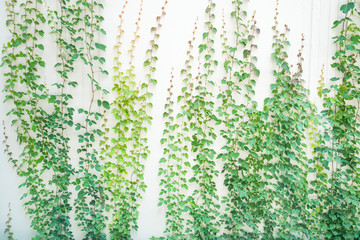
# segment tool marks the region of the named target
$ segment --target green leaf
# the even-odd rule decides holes
[[[199,53],[201,53],[208,47],[204,44],[200,44],[199,47]]]
[[[104,51],[106,50],[106,46],[104,44],[96,43],[95,42],[95,46],[96,48],[101,50]]]
[[[104,108],[109,109],[110,109],[110,106],[108,102],[107,101],[103,101],[102,104]]]
[[[347,14],[350,10],[354,9],[355,6],[353,2],[352,2],[345,4],[341,6],[340,10],[345,14]]]
[[[146,67],[150,65],[150,62],[148,58],[145,62],[144,60],[144,67]]]
[[[356,50],[355,46],[351,45],[347,45],[346,48],[346,50],[351,51],[355,51]]]
[[[288,64],[289,63],[284,62],[286,63],[284,63],[281,65],[282,67],[285,71],[289,71],[290,70]]]
[[[43,44],[37,44],[37,46],[40,50],[44,50],[44,48]]]

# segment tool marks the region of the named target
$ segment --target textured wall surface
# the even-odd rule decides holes
[[[188,40],[191,39],[194,22],[199,17],[198,25],[203,27],[204,17],[204,11],[207,1],[193,0],[169,0],[167,12],[160,35],[156,78],[159,82],[154,92],[152,114],[154,118],[153,124],[150,128],[148,134],[151,153],[145,165],[145,181],[148,187],[141,202],[138,232],[133,235],[137,240],[148,239],[152,236],[161,236],[165,224],[164,211],[157,206],[159,190],[158,163],[162,153],[160,141],[163,125],[162,114],[172,66],[174,68],[175,82],[175,93],[180,92],[180,70],[184,65]],[[311,100],[316,101],[316,89],[322,65],[325,66],[325,79],[329,79],[332,73],[330,67],[332,55],[334,51],[331,38],[336,34],[331,28],[333,21],[337,19],[341,2],[340,0],[280,0],[279,16],[280,26],[287,24],[291,30],[289,36],[291,47],[288,52],[290,57],[289,61],[296,67],[296,56],[301,44],[301,33],[305,35],[304,64],[304,76],[307,86],[311,91]],[[261,108],[263,99],[270,95],[269,86],[273,82],[272,69],[274,65],[271,57],[272,47],[272,26],[274,22],[275,8],[275,0],[252,0],[247,4],[249,16],[256,10],[256,17],[261,33],[256,39],[258,46],[256,53],[258,57],[258,66],[261,71],[256,88],[256,97]],[[20,199],[22,192],[18,187],[22,181],[16,174],[4,153],[4,145],[0,144],[0,239],[6,239],[3,233],[9,201],[12,207],[13,227],[16,239],[23,240],[29,239],[34,233],[30,228],[30,221],[26,215]],[[102,39],[107,46],[107,68],[110,72],[110,76],[102,79],[102,84],[110,89],[112,82],[111,77],[112,61],[114,54],[112,47],[115,42],[117,33],[118,15],[124,0],[105,0],[104,18],[104,26],[108,34]],[[139,42],[135,53],[138,78],[145,75],[142,71],[142,64],[145,59],[143,54],[149,45],[150,35],[150,28],[155,25],[155,16],[159,15],[163,0],[152,0],[144,2]],[[137,16],[139,0],[131,0],[124,16],[125,22],[125,36],[123,40],[124,48],[129,47]],[[15,132],[6,119],[6,112],[10,110],[8,105],[0,104],[0,121],[5,120],[12,150],[18,155]],[[5,24],[6,15],[5,10],[5,0],[0,2],[0,45],[4,44],[9,38]],[[222,8],[226,14],[231,6],[231,0],[215,0],[216,5],[216,18],[217,28],[221,31]],[[56,56],[47,53],[46,57],[49,70],[45,75],[47,80],[51,82],[52,71],[51,64],[56,61]],[[88,100],[86,94],[87,90],[85,86],[82,92],[73,93],[79,101],[78,105],[85,104]],[[215,58],[221,59],[221,43],[219,37],[215,48],[217,52]],[[75,74],[77,78],[84,79],[80,65]],[[2,89],[4,80],[3,69],[0,69],[0,89]],[[45,40],[50,44],[53,40],[49,38]],[[200,29],[197,41],[201,40]],[[5,97],[0,93],[0,102]],[[0,133],[0,143],[4,137]],[[221,70],[214,77],[220,76]],[[220,176],[218,183],[222,181]]]

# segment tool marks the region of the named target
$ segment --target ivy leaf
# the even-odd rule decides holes
[[[285,71],[289,71],[290,70],[288,64],[286,62],[281,65],[281,66]]]
[[[199,53],[201,53],[207,48],[206,44],[200,44],[199,47]]]
[[[104,51],[106,50],[106,46],[104,44],[96,43],[95,42],[95,46],[96,48],[101,50]]]
[[[293,160],[297,159],[296,158],[296,155],[292,152],[287,151],[285,152],[288,157]]]
[[[43,44],[37,44],[37,46],[40,50],[44,50],[44,48]]]
[[[144,60],[144,67],[146,67],[150,65],[150,62],[148,58],[145,62]]]
[[[102,104],[104,108],[109,109],[110,109],[110,106],[108,102],[107,101],[103,101]]]
[[[355,6],[353,2],[352,2],[345,4],[341,6],[340,10],[345,14],[347,14],[350,10],[354,9]]]
[[[355,51],[356,50],[355,46],[351,45],[347,45],[346,48],[346,50],[351,51]]]
[[[250,55],[251,52],[248,50],[244,50],[243,53],[243,57],[246,58]]]

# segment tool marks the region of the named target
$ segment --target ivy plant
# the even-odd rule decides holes
[[[214,25],[215,16],[214,12],[216,4],[210,0],[205,10],[206,14],[205,30],[202,35],[203,41],[198,47],[200,56],[204,59],[203,71],[197,78],[193,91],[194,97],[192,101],[189,101],[191,111],[186,112],[188,120],[194,119],[190,127],[191,134],[190,139],[191,142],[190,151],[193,155],[192,176],[188,181],[196,186],[191,195],[187,199],[187,205],[184,210],[192,217],[187,221],[185,233],[191,238],[202,239],[211,239],[215,238],[219,231],[219,223],[217,219],[220,207],[219,202],[219,198],[216,187],[215,180],[219,173],[216,167],[215,158],[214,141],[218,138],[212,125],[215,119],[214,112],[214,97],[212,88],[215,84],[211,78],[214,72],[214,67],[218,66],[218,61],[214,59],[215,50],[213,36],[218,32]]]
[[[187,174],[191,169],[191,164],[189,161],[189,148],[191,140],[189,135],[190,131],[188,116],[191,110],[188,105],[195,99],[191,92],[194,86],[194,80],[191,72],[193,59],[193,44],[195,37],[197,26],[196,21],[192,39],[188,41],[187,59],[185,62],[185,67],[181,70],[181,74],[184,78],[181,92],[175,101],[180,107],[180,112],[176,115],[174,111],[174,99],[172,89],[174,87],[173,82],[174,77],[172,73],[167,101],[164,107],[163,119],[165,119],[165,127],[161,141],[163,148],[163,156],[160,160],[160,166],[158,175],[162,177],[160,181],[161,191],[158,205],[166,207],[166,228],[164,232],[166,239],[186,239],[185,228],[185,217],[184,211],[187,204],[186,197],[189,193]]]
[[[116,122],[112,130],[114,135],[109,142],[109,138],[106,136],[103,142],[103,152],[105,155],[104,160],[108,158],[115,161],[108,161],[105,166],[104,178],[106,179],[108,191],[110,192],[110,206],[112,209],[112,220],[110,224],[110,235],[111,239],[131,239],[131,232],[138,229],[137,221],[139,214],[138,208],[139,202],[146,187],[144,180],[144,162],[150,153],[147,144],[147,129],[153,119],[149,113],[152,107],[151,98],[153,94],[151,90],[156,85],[157,81],[154,76],[156,69],[155,65],[158,59],[156,53],[158,47],[159,32],[162,26],[162,20],[166,13],[165,9],[168,2],[164,0],[164,4],[161,9],[161,15],[156,17],[156,26],[151,28],[153,38],[150,42],[150,48],[146,50],[147,58],[144,62],[143,65],[146,70],[145,80],[139,80],[136,76],[136,69],[134,63],[135,58],[134,54],[137,42],[140,37],[139,33],[143,1],[141,1],[138,15],[138,19],[135,24],[136,28],[130,47],[128,51],[130,56],[129,67],[125,71],[121,69],[122,63],[120,59],[121,53],[121,38],[123,34],[122,24],[123,22],[122,15],[126,6],[127,2],[124,4],[122,13],[120,16],[120,33],[117,39],[115,64],[114,85],[112,91],[116,96],[115,100],[111,104],[111,111]]]
[[[10,240],[15,240],[13,231],[12,230],[12,222],[11,211],[11,207],[10,202],[8,206],[9,210],[9,211],[7,215],[6,227],[4,231],[4,232],[7,236],[7,239]]]
[[[104,30],[101,26],[101,22],[105,19],[100,15],[103,8],[102,1],[89,1],[85,0],[77,3],[80,12],[79,17],[83,20],[83,24],[76,30],[79,32],[82,43],[78,50],[79,54],[74,56],[73,59],[79,57],[85,66],[85,70],[90,88],[88,106],[84,108],[79,108],[77,112],[84,120],[75,124],[75,129],[78,133],[78,139],[79,145],[77,150],[79,167],[76,171],[77,177],[74,182],[75,188],[77,194],[74,205],[76,215],[75,219],[78,223],[85,235],[84,239],[106,239],[105,231],[107,216],[105,215],[106,205],[106,196],[104,192],[104,181],[100,178],[102,170],[98,148],[96,144],[96,138],[102,135],[102,131],[100,122],[102,118],[102,114],[100,110],[96,110],[95,107],[109,109],[109,103],[106,101],[102,101],[101,93],[109,93],[100,86],[100,77],[109,73],[101,67],[105,63],[105,59],[99,54],[107,48],[98,38],[99,34],[105,34]]]
[[[12,38],[4,47],[2,60],[9,71],[4,74],[6,79],[4,88],[5,96],[5,102],[13,105],[8,115],[12,116],[12,125],[16,128],[18,142],[22,149],[20,156],[12,160],[19,176],[24,178],[24,183],[19,186],[27,189],[22,197],[25,201],[25,207],[31,219],[31,227],[38,232],[38,237],[43,238],[60,237],[71,236],[67,220],[66,222],[68,205],[65,200],[70,194],[56,173],[61,166],[61,162],[58,162],[57,152],[62,151],[62,147],[57,144],[62,141],[58,126],[56,115],[56,110],[46,110],[42,107],[49,102],[49,91],[40,73],[46,65],[42,57],[44,46],[41,41],[44,35],[44,29],[46,22],[46,18],[43,12],[44,1],[11,1],[7,3],[8,17],[7,24]],[[53,177],[49,180],[44,178],[48,173]],[[60,201],[60,197],[64,197],[64,202]]]
[[[255,37],[261,31],[257,28],[254,14],[250,20],[246,21],[247,13],[244,8],[244,2],[240,1],[233,1],[233,9],[230,13],[236,27],[234,34],[235,43],[233,45],[229,44],[227,34],[225,22],[224,21],[222,37],[224,50],[223,53],[225,59],[224,64],[225,75],[221,82],[222,90],[218,96],[221,101],[221,104],[217,111],[219,115],[218,125],[221,126],[220,135],[225,139],[225,143],[222,147],[222,152],[217,156],[224,161],[224,166],[222,172],[225,176],[224,184],[227,188],[228,194],[223,198],[222,202],[225,207],[225,214],[221,215],[221,220],[226,230],[222,237],[226,239],[250,238],[255,239],[260,237],[260,232],[259,217],[261,220],[263,211],[259,206],[264,205],[264,197],[262,193],[266,184],[260,173],[263,169],[264,165],[264,161],[260,156],[263,148],[262,139],[262,133],[264,130],[264,122],[257,107],[257,102],[253,100],[254,93],[254,87],[256,83],[255,79],[260,73],[255,64],[256,58],[253,53],[256,48]]]
[[[359,164],[359,148],[357,144],[359,135],[359,122],[358,118],[359,104],[359,92],[358,88],[359,68],[356,58],[358,54],[359,36],[359,27],[356,19],[358,15],[358,9],[359,5],[354,1],[348,1],[341,6],[342,18],[334,22],[333,29],[339,29],[339,35],[333,38],[337,49],[333,57],[333,62],[331,66],[336,72],[336,75],[330,79],[330,85],[319,87],[319,95],[323,100],[322,122],[325,129],[317,133],[317,143],[314,150],[316,165],[315,164],[316,180],[313,184],[314,191],[317,192],[317,202],[318,206],[314,214],[317,221],[315,230],[319,230],[317,234],[327,239],[355,239],[359,237],[359,219],[358,215],[359,195],[358,170]]]

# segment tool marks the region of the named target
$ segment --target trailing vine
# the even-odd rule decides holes
[[[159,207],[163,204],[167,206],[166,221],[167,228],[165,229],[164,233],[168,234],[167,239],[177,239],[183,237],[182,232],[183,226],[179,224],[185,220],[181,217],[183,209],[180,207],[184,205],[183,199],[185,195],[182,195],[182,201],[178,199],[180,196],[180,189],[186,187],[181,185],[175,180],[172,178],[180,177],[181,165],[176,163],[182,159],[176,156],[178,151],[180,150],[176,145],[176,133],[179,127],[174,120],[174,109],[173,111],[174,104],[172,88],[174,87],[173,82],[174,76],[172,71],[171,73],[170,86],[167,90],[168,94],[164,108],[163,118],[165,121],[165,128],[163,132],[163,137],[160,142],[165,146],[163,150],[163,158],[161,158],[160,163],[165,165],[165,167],[159,167],[159,176],[164,176],[160,181],[161,191],[159,201]],[[173,160],[177,161],[175,164]]]
[[[311,108],[311,114],[313,119],[310,121],[309,136],[310,147],[313,155],[309,162],[309,174],[312,174],[309,187],[309,210],[311,214],[309,221],[309,225],[311,230],[311,234],[316,238],[320,238],[323,236],[324,226],[319,225],[319,218],[318,214],[324,211],[326,207],[321,205],[321,199],[323,195],[326,191],[328,179],[328,174],[326,170],[322,165],[321,159],[325,156],[318,150],[322,147],[324,131],[327,128],[326,123],[319,113],[317,113],[317,109]],[[321,72],[320,79],[318,82],[317,92],[319,97],[324,97],[322,92],[325,87],[324,68],[323,65]]]
[[[222,200],[226,208],[226,212],[222,217],[222,221],[226,231],[223,237],[229,239],[248,238],[255,239],[260,237],[260,230],[259,221],[262,217],[262,212],[260,206],[264,204],[262,193],[265,184],[261,174],[264,164],[263,159],[259,157],[263,149],[262,142],[262,133],[264,124],[257,109],[257,102],[251,99],[255,93],[253,89],[256,83],[255,78],[260,72],[254,63],[255,57],[253,53],[257,46],[254,42],[254,37],[261,31],[256,27],[255,14],[247,24],[245,20],[247,14],[242,5],[245,4],[241,1],[233,1],[234,10],[231,12],[231,16],[235,23],[236,29],[234,33],[235,37],[235,46],[229,45],[224,23],[222,36],[224,49],[223,53],[225,58],[224,65],[226,75],[222,81],[223,89],[218,96],[222,101],[221,106],[217,111],[220,117],[219,122],[224,127],[220,130],[220,134],[226,141],[225,145],[221,148],[225,151],[217,156],[224,161],[224,166],[222,171],[225,175],[225,180],[224,185],[227,187],[228,193]]]
[[[135,143],[136,133],[134,128],[137,124],[137,118],[138,114],[135,101],[138,93],[133,87],[136,86],[133,59],[134,57],[133,52],[136,46],[136,43],[139,38],[138,32],[140,28],[139,23],[141,19],[142,7],[143,0],[141,1],[138,15],[138,19],[135,24],[136,28],[129,52],[130,57],[129,68],[124,73],[120,69],[121,64],[117,55],[115,71],[114,80],[115,82],[112,91],[116,93],[117,97],[112,103],[112,112],[116,121],[115,126],[112,128],[116,137],[111,139],[111,145],[109,151],[109,156],[117,162],[110,165],[113,171],[109,169],[107,178],[112,177],[113,179],[109,180],[111,197],[110,198],[111,204],[114,210],[110,227],[110,237],[113,239],[131,239],[131,229],[137,229],[137,225],[136,221],[138,217],[136,202],[140,193],[136,192],[137,181],[132,181],[131,177],[133,176],[132,172],[136,169],[135,163],[136,159],[134,152],[136,148]],[[132,143],[128,148],[128,141]],[[120,20],[122,25],[122,19],[120,15]],[[122,33],[120,28],[120,36]],[[119,43],[121,38],[118,38]]]
[[[10,240],[15,240],[14,238],[14,234],[12,230],[12,226],[11,224],[12,220],[11,213],[11,206],[9,202],[8,208],[9,210],[7,216],[6,227],[4,232],[7,236],[7,239]]]
[[[107,155],[116,161],[115,163],[109,163],[107,167],[106,177],[108,180],[109,190],[112,195],[111,200],[114,211],[110,228],[111,239],[130,239],[132,230],[138,230],[137,220],[139,215],[138,209],[139,202],[146,187],[144,180],[144,162],[147,158],[150,152],[147,145],[147,125],[151,124],[152,118],[148,110],[152,108],[151,98],[152,96],[151,88],[155,86],[158,81],[153,77],[156,70],[155,65],[158,59],[156,55],[156,51],[159,47],[157,43],[159,36],[159,31],[162,26],[161,20],[166,14],[165,9],[168,2],[164,0],[164,4],[161,9],[161,15],[156,18],[157,26],[150,28],[154,38],[150,42],[150,47],[146,52],[148,56],[143,65],[147,72],[145,77],[145,81],[137,81],[136,76],[136,70],[133,63],[135,58],[134,53],[139,34],[143,0],[141,3],[133,39],[129,51],[130,58],[129,67],[124,73],[120,68],[122,64],[119,57],[122,51],[118,51],[115,61],[116,67],[114,68],[115,72],[113,92],[115,92],[117,96],[112,105],[113,107],[112,112],[116,121],[113,131],[116,137],[112,138]],[[120,18],[120,32],[116,48],[119,49],[121,44],[120,39],[123,33],[121,28],[123,20],[121,13]],[[123,10],[127,3],[126,1]]]
[[[192,176],[188,182],[196,185],[195,189],[187,199],[188,205],[186,209],[189,213],[191,217],[187,222],[186,234],[191,238],[202,239],[214,239],[219,231],[219,223],[217,220],[220,208],[219,199],[216,188],[215,179],[219,173],[216,169],[215,157],[216,153],[213,144],[217,137],[214,127],[211,124],[215,118],[214,113],[214,97],[211,88],[215,83],[210,79],[214,72],[214,67],[218,65],[218,61],[212,58],[215,52],[213,35],[216,34],[217,30],[214,25],[215,13],[214,15],[215,3],[210,0],[205,11],[207,15],[207,22],[205,22],[206,29],[202,35],[203,39],[203,43],[199,45],[199,52],[204,58],[205,63],[203,65],[204,71],[199,77],[194,90],[194,99],[190,104],[191,112],[189,112],[188,118],[194,118],[194,124],[190,124],[191,136],[191,152],[194,156],[192,168]]]
[[[308,90],[304,88],[302,76],[302,47],[299,53],[298,71],[291,76],[290,66],[287,60],[286,45],[290,44],[286,38],[286,34],[289,30],[285,24],[285,33],[280,33],[277,27],[277,13],[275,19],[275,24],[274,29],[275,33],[273,46],[274,50],[273,57],[276,63],[277,69],[272,72],[277,81],[271,85],[271,89],[273,97],[265,99],[264,111],[269,118],[270,123],[266,135],[266,152],[269,158],[266,168],[268,172],[270,181],[269,183],[270,199],[275,202],[275,206],[272,207],[269,218],[266,219],[265,235],[267,239],[279,238],[282,239],[301,239],[310,237],[308,227],[309,212],[307,208],[308,196],[308,184],[307,180],[308,170],[308,160],[306,154],[306,131],[309,127],[312,106],[308,98]]]
[[[358,114],[360,101],[359,100],[358,80],[360,75],[360,70],[356,59],[358,55],[359,35],[359,27],[355,19],[358,15],[358,4],[353,1],[347,1],[340,9],[344,15],[342,19],[335,21],[333,28],[340,28],[340,34],[334,38],[337,49],[333,57],[334,63],[330,66],[336,70],[336,76],[330,79],[331,82],[329,86],[320,88],[319,94],[323,99],[323,104],[324,110],[322,111],[325,123],[328,130],[318,135],[318,145],[315,149],[315,158],[318,163],[317,170],[317,184],[319,207],[316,212],[317,223],[322,236],[326,239],[358,239],[360,226],[358,214],[359,188],[359,157],[359,148],[358,144],[359,138],[359,125]]]
[[[66,204],[59,206],[59,196],[57,191],[62,182],[56,177],[57,167],[57,157],[59,138],[57,134],[57,120],[50,110],[46,111],[43,107],[49,100],[48,89],[42,81],[42,76],[38,73],[46,66],[40,54],[45,49],[40,39],[45,35],[42,29],[46,22],[43,12],[44,3],[40,1],[12,1],[7,4],[8,14],[8,25],[12,38],[4,48],[3,59],[10,72],[3,74],[7,78],[4,89],[6,93],[5,102],[11,101],[14,105],[8,115],[16,116],[11,125],[16,125],[18,142],[23,149],[18,161],[13,160],[14,166],[17,170],[18,175],[24,177],[26,181],[20,185],[28,190],[21,198],[26,199],[25,206],[32,221],[31,225],[37,232],[40,239],[69,236],[69,228],[61,210],[66,209]],[[50,174],[54,177],[50,180],[44,179],[45,174]],[[14,12],[18,5],[19,13]],[[68,194],[65,187],[64,193]]]
[[[58,5],[55,11],[48,7],[48,13],[49,23],[51,23],[51,33],[55,36],[58,54],[58,61],[54,67],[59,75],[59,79],[54,85],[58,90],[56,94],[51,94],[48,101],[54,105],[54,110],[52,117],[56,123],[57,133],[52,134],[57,138],[57,143],[59,147],[56,158],[56,171],[54,171],[53,181],[58,183],[56,187],[56,196],[55,201],[57,204],[56,212],[61,213],[57,222],[61,222],[64,227],[57,231],[63,232],[63,236],[59,237],[65,239],[74,239],[71,229],[71,225],[69,213],[73,210],[70,202],[71,194],[68,189],[71,183],[72,177],[75,173],[75,168],[71,165],[70,152],[70,138],[66,131],[74,126],[74,117],[75,109],[70,105],[73,97],[69,92],[68,87],[75,88],[78,86],[78,82],[72,79],[71,75],[74,71],[74,65],[80,54],[77,45],[82,40],[81,36],[78,32],[80,22],[81,8],[73,5],[68,1],[58,1]]]
[[[8,160],[11,164],[12,162],[13,167],[16,168],[16,171],[19,171],[18,166],[18,160],[14,158],[13,153],[10,148],[10,146],[8,142],[8,138],[6,126],[4,121],[2,122],[3,126],[3,135],[4,137],[3,144],[5,147],[4,151],[8,158]]]
[[[248,17],[245,9],[247,0],[232,0],[231,21],[229,25],[223,16],[223,31],[221,35],[223,67],[218,87],[213,80],[218,62],[215,58],[216,39],[215,4],[213,0],[209,0],[205,11],[207,19],[199,48],[197,75],[195,75],[193,46],[196,39],[197,22],[190,41],[184,68],[181,72],[182,84],[181,93],[175,98],[176,81],[172,70],[163,116],[165,124],[161,141],[163,152],[159,167],[160,187],[159,205],[165,210],[165,228],[161,239],[360,239],[359,200],[360,196],[359,153],[360,66],[357,62],[360,50],[359,5],[355,0],[348,0],[340,7],[343,17],[332,25],[340,33],[334,38],[336,49],[331,67],[336,72],[328,84],[322,69],[318,90],[322,103],[321,114],[309,99],[309,90],[304,87],[303,70],[304,36],[295,68],[289,63],[287,49],[290,44],[287,38],[289,29],[285,24],[285,33],[279,30],[277,1],[273,41],[274,83],[270,85],[271,96],[264,100],[264,109],[259,109],[255,96],[255,88],[260,72],[256,64],[256,36],[260,33],[254,16]],[[151,39],[143,64],[144,78],[140,79],[135,67],[137,58],[135,52],[140,36],[143,0],[141,0],[133,37],[130,42],[129,56],[123,56],[124,14],[128,1],[124,1],[120,16],[119,33],[116,40],[112,100],[107,100],[108,91],[103,88],[103,81],[108,73],[104,68],[106,46],[102,40],[103,5],[101,0],[60,0],[53,2],[38,0],[8,0],[6,4],[7,18],[6,24],[11,38],[3,47],[2,60],[4,67],[4,102],[11,108],[7,115],[10,127],[4,127],[4,148],[10,162],[22,180],[24,206],[36,236],[32,239],[75,239],[74,225],[79,225],[82,239],[131,239],[134,232],[138,230],[139,206],[147,185],[144,180],[145,163],[150,155],[148,129],[152,123],[153,91],[157,83],[157,69],[159,40],[168,1],[164,0],[161,11],[150,31]],[[48,50],[56,57],[53,75],[46,75],[48,66],[43,52]],[[88,90],[85,98],[86,106],[76,105],[77,99],[71,94],[81,88]],[[4,233],[8,239],[14,239],[10,205]],[[17,145],[13,147],[9,144],[10,128],[16,133]],[[55,41],[56,49],[52,50],[46,45],[45,34]],[[219,178],[224,178],[225,196],[220,200]],[[79,64],[84,72],[82,80],[76,79],[75,72]],[[75,146],[70,146],[74,139],[79,143]],[[20,149],[16,157],[12,149]],[[216,86],[220,91],[215,99]],[[224,163],[220,174],[218,167]],[[123,58],[130,58],[124,65]]]
[[[163,156],[160,160],[159,176],[162,176],[160,183],[161,188],[159,202],[159,206],[166,205],[166,228],[164,232],[166,235],[166,239],[186,239],[185,228],[184,229],[185,219],[184,213],[186,206],[186,196],[189,189],[188,185],[187,174],[191,169],[191,165],[189,161],[189,148],[190,138],[188,134],[190,131],[189,120],[188,116],[190,115],[189,103],[193,101],[192,91],[194,86],[193,79],[191,72],[191,63],[194,58],[192,54],[197,26],[197,22],[195,22],[192,39],[188,41],[188,45],[187,58],[185,62],[185,67],[181,71],[181,75],[184,76],[183,83],[183,87],[181,93],[177,98],[177,102],[180,106],[180,112],[175,117],[173,108],[174,106],[173,94],[171,90],[173,87],[173,74],[168,91],[168,96],[163,115],[163,119],[165,119],[165,128],[163,132],[163,137],[160,142],[164,146],[163,151]]]
[[[110,238],[115,239],[121,236],[122,226],[117,226],[119,222],[118,218],[120,218],[118,211],[119,202],[123,199],[119,197],[123,195],[122,190],[119,185],[122,180],[122,175],[124,167],[120,163],[120,159],[116,159],[114,156],[115,153],[120,154],[119,148],[124,146],[118,145],[124,141],[120,141],[120,137],[123,132],[118,131],[118,125],[116,125],[114,129],[114,133],[118,136],[119,143],[115,142],[115,138],[111,138],[111,143],[109,143],[110,136],[108,136],[110,129],[107,125],[108,120],[106,117],[106,112],[103,113],[104,120],[103,125],[104,130],[102,138],[100,142],[101,150],[101,157],[104,162],[105,160],[103,174],[102,176],[106,184],[106,189],[109,193],[109,199],[110,203],[108,205],[111,211],[112,217],[109,226]],[[116,55],[114,60],[115,64],[114,69],[114,76],[113,78],[114,82],[120,81],[121,77],[125,73],[121,72],[121,68],[122,64],[120,60],[121,52],[121,46],[122,44],[121,39],[124,33],[122,26],[124,21],[123,17],[128,1],[125,1],[120,14],[119,13],[120,25],[118,26],[119,32],[117,36],[117,42],[114,48],[116,51]],[[118,119],[118,112],[112,106],[111,111],[113,115],[114,113],[115,119]],[[120,86],[115,83],[114,86],[113,91]],[[108,160],[110,159],[115,159],[116,163]],[[118,236],[117,231],[120,231],[119,235]],[[116,151],[112,150],[116,148]],[[114,105],[115,103],[110,104]],[[112,146],[113,143],[113,149]]]
[[[108,101],[102,101],[101,93],[109,93],[101,87],[100,82],[101,77],[109,73],[101,67],[105,63],[105,59],[100,55],[101,51],[105,51],[106,46],[99,41],[98,34],[105,34],[105,30],[101,28],[101,22],[105,19],[99,14],[103,8],[102,1],[85,1],[78,2],[81,14],[79,17],[83,19],[82,24],[78,30],[81,35],[83,45],[80,46],[78,52],[85,66],[90,88],[89,97],[89,104],[87,107],[78,109],[78,113],[83,116],[83,121],[75,124],[75,128],[78,132],[78,140],[80,144],[77,150],[79,157],[79,167],[77,170],[77,177],[74,183],[78,192],[75,201],[75,211],[76,215],[75,219],[78,223],[85,235],[84,239],[106,239],[105,229],[107,217],[104,213],[106,205],[106,196],[104,193],[104,186],[103,181],[100,177],[102,172],[99,153],[96,144],[96,139],[103,134],[100,128],[100,121],[102,117],[100,110],[95,110],[95,104],[97,103],[98,107],[109,109],[110,107]]]

